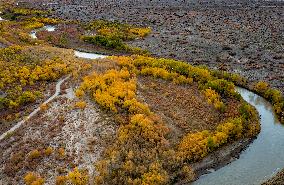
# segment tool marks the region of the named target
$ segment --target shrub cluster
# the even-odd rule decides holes
[[[212,79],[213,79],[213,77],[208,69],[204,68],[196,67],[193,66],[183,62],[170,59],[159,58],[155,58],[143,56],[120,57],[113,56],[115,57],[109,57],[118,63],[119,65],[127,67],[131,70],[131,69],[136,68],[139,70],[146,67],[155,68],[161,68],[166,70],[171,73],[177,73],[177,74],[185,76],[187,78],[192,78],[194,81],[202,83],[206,82]]]
[[[154,67],[146,67],[142,68],[140,73],[139,74],[147,76],[146,75],[154,76],[152,77],[157,78],[161,78],[167,80],[172,80],[174,83],[179,84],[190,84],[194,81],[193,80],[192,78],[188,78],[175,72],[170,72],[167,70],[162,68]]]
[[[80,101],[75,103],[75,108],[81,109],[85,109],[87,105],[85,101]]]
[[[144,28],[136,27],[131,25],[118,23],[119,22],[113,22],[101,20],[97,20],[85,26],[85,29],[91,30],[95,30],[97,35],[93,36],[83,36],[82,39],[86,42],[99,46],[103,47],[107,49],[111,49],[119,51],[125,51],[131,53],[143,55],[147,55],[148,53],[149,52],[141,49],[142,48],[132,47],[128,45],[123,41],[127,41],[146,37],[151,32],[151,28]]]
[[[32,57],[30,53],[26,53],[22,47],[16,46],[12,46],[4,49],[0,49],[0,91],[6,96],[0,97],[0,109],[7,108],[13,109],[26,104],[33,102],[37,99],[42,96],[40,84],[44,84],[49,81],[53,81],[61,77],[66,74],[76,70],[76,66],[79,65],[70,61],[65,61],[59,58],[49,59],[39,62],[36,56]]]
[[[122,50],[126,50],[127,46],[127,45],[123,43],[123,42],[120,38],[116,37],[112,36],[114,37],[103,36],[101,35],[98,35],[94,36],[83,36],[82,40],[83,39],[86,42],[96,45],[104,47],[109,49]]]
[[[82,39],[84,41],[98,46],[103,47],[107,49],[110,49],[119,51],[123,51],[135,54],[146,55],[148,55],[148,51],[142,49],[137,47],[132,47],[123,42],[123,40],[118,37],[114,36],[109,36],[98,35],[94,36],[83,36]]]
[[[222,96],[227,97],[234,96],[236,97],[240,95],[235,91],[235,87],[234,83],[228,81],[223,79],[214,79],[216,80],[211,80],[207,82],[204,86],[204,88],[209,88],[216,91],[217,92]]]
[[[135,74],[124,68],[120,70],[110,70],[103,74],[92,74],[84,78],[82,83],[76,93],[80,98],[85,94],[90,94],[96,101],[101,106],[115,113],[127,115],[129,122],[124,124],[120,125],[118,133],[118,139],[111,147],[106,150],[104,159],[98,162],[96,167],[99,174],[95,179],[97,184],[125,184],[130,183],[143,184],[166,184],[171,181],[168,174],[170,170],[174,170],[171,165],[183,166],[177,159],[170,159],[176,162],[170,165],[167,159],[176,157],[168,155],[168,143],[166,136],[168,129],[161,121],[159,117],[155,116],[150,110],[146,104],[139,102],[136,96],[136,81]]]
[[[136,82],[135,78],[132,78],[130,74],[127,70],[123,69],[119,71],[115,70],[108,70],[105,74],[101,75],[94,73],[91,75],[84,78],[82,83],[80,87],[75,93],[80,95],[82,91],[90,93],[93,98],[101,105],[106,109],[116,112],[118,111],[118,108],[125,104],[123,103],[128,100],[132,100],[135,96],[136,88]]]
[[[48,14],[48,12],[40,10],[33,9],[21,8],[17,8],[9,7],[4,10],[4,16],[6,19],[15,20],[20,19],[24,17],[31,16],[43,16]]]
[[[95,30],[96,31],[98,35],[109,37],[116,37],[124,41],[132,40],[137,38],[141,38],[145,37],[151,33],[151,29],[149,28],[141,27],[137,27],[133,25],[125,24],[120,23],[115,21],[114,22],[110,21],[102,20],[97,20],[95,21],[94,21],[85,26],[85,29],[91,30]]]
[[[43,185],[45,181],[43,180],[45,179],[41,178],[39,174],[31,172],[29,172],[25,175],[24,180],[26,184],[27,185]]]
[[[243,117],[239,117],[231,120],[229,120],[222,124],[220,124],[215,132],[204,131],[195,133],[191,133],[184,136],[179,144],[178,149],[178,155],[184,160],[188,162],[192,162],[200,160],[202,158],[219,147],[231,141],[247,136],[251,137],[255,136],[259,133],[260,129],[257,119],[253,119],[249,119],[250,124],[248,124],[248,120],[243,119]],[[257,114],[255,110],[253,113],[255,118],[257,118]]]
[[[278,90],[276,89],[270,88],[269,84],[263,81],[260,81],[254,84],[252,88],[251,85],[252,84],[248,84],[246,79],[237,74],[232,74],[227,72],[221,71],[219,71],[215,70],[217,71],[212,71],[212,74],[218,78],[222,78],[228,81],[230,81],[239,86],[247,88],[252,90],[266,99],[271,103],[272,103],[274,110],[278,118],[281,123],[284,123],[284,97],[282,93]]]
[[[216,92],[216,91],[211,89],[210,87],[208,90],[207,88],[204,92],[204,93],[208,100],[208,103],[213,104],[215,108],[221,111],[222,113],[225,109],[225,106],[223,102],[222,103],[221,98],[219,94],[217,93]]]

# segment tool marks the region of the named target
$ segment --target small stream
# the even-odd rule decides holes
[[[220,169],[211,173],[201,176],[198,180],[191,184],[196,185],[258,185],[268,179],[284,167],[284,126],[280,124],[275,115],[272,108],[271,104],[261,97],[245,89],[241,88],[237,88],[237,90],[246,101],[256,108],[259,113],[261,117],[261,131],[257,138],[253,143],[249,145],[247,149],[241,153],[240,157],[236,160]]]
[[[76,51],[74,52],[75,56],[82,58],[91,59],[105,58],[108,56],[94,53],[89,53],[78,51]]]
[[[36,33],[39,31],[41,31],[45,30],[49,32],[55,31],[56,27],[52,25],[47,25],[43,27],[38,29],[33,30],[30,34],[30,35],[33,39],[37,39]]]

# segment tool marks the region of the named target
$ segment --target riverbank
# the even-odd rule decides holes
[[[222,147],[216,151],[210,154],[200,161],[196,163],[192,164],[192,167],[195,172],[196,176],[196,180],[202,176],[203,175],[211,173],[227,165],[233,161],[238,159],[241,154],[241,152],[247,148],[254,140],[257,137],[253,138],[245,138],[234,142]]]
[[[261,97],[247,90],[239,88],[239,91],[247,102],[248,102],[256,108],[261,118],[261,131],[256,140],[245,150],[241,154],[238,160],[234,161],[222,168],[212,173],[203,176],[198,180],[193,183],[193,185],[213,185],[218,184],[222,185],[227,183],[229,180],[231,185],[248,184],[254,185],[261,184],[265,181],[269,179],[278,171],[283,168],[284,164],[280,156],[284,155],[284,147],[282,143],[282,139],[284,139],[283,133],[284,126],[280,124],[275,115],[271,104]]]
[[[274,176],[266,182],[261,185],[279,185],[283,184],[284,180],[284,170],[282,170],[279,172]]]

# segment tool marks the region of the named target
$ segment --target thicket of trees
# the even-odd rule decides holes
[[[148,52],[139,48],[135,47],[131,47],[124,42],[136,39],[140,39],[145,37],[150,34],[151,30],[150,28],[141,27],[137,27],[133,25],[118,23],[120,22],[114,22],[103,20],[97,20],[90,23],[85,26],[85,29],[90,30],[96,31],[96,35],[94,36],[83,36],[82,39],[86,42],[103,47],[120,51],[125,51],[130,53],[141,54],[148,54]]]
[[[146,27],[139,27],[132,25],[120,23],[116,21],[112,22],[113,21],[101,20],[96,20],[86,25],[85,28],[87,30],[94,30],[98,33],[96,34],[107,37],[116,37],[124,41],[134,40],[135,39],[139,38],[143,38],[150,34],[151,33],[151,29]]]
[[[37,98],[42,96],[40,87],[39,83],[43,83],[47,81],[53,81],[68,73],[70,73],[74,68],[70,62],[61,60],[62,59],[46,60],[41,62],[31,59],[35,57],[25,53],[22,47],[18,46],[12,46],[4,49],[0,49],[0,90],[5,95],[0,98],[0,109],[7,108],[13,109],[31,102],[34,102]]]
[[[217,148],[233,140],[243,137],[256,135],[259,131],[258,117],[256,111],[249,105],[244,102],[240,110],[239,117],[229,119],[225,122],[220,124],[214,132],[206,131],[186,134],[177,145],[173,145],[168,138],[170,130],[157,114],[151,111],[147,105],[139,101],[136,95],[137,83],[137,75],[149,75],[154,77],[172,81],[179,84],[186,84],[199,83],[200,90],[204,89],[204,94],[208,99],[209,103],[214,104],[216,108],[221,109],[224,105],[221,98],[239,98],[235,92],[233,83],[214,77],[208,69],[204,68],[194,67],[184,63],[172,60],[137,56],[123,57],[110,57],[120,66],[119,70],[113,69],[101,74],[94,73],[83,78],[83,82],[77,90],[76,95],[83,99],[85,95],[89,95],[100,105],[107,110],[124,117],[127,120],[123,122],[116,122],[120,125],[117,135],[117,139],[105,152],[102,159],[97,163],[96,167],[98,174],[95,179],[97,184],[167,184],[175,182],[178,179],[186,179],[190,181],[194,178],[194,174],[189,165],[191,162],[199,160]]]
[[[0,49],[0,117],[0,121],[4,123],[10,123],[25,113],[22,108],[42,99],[49,83],[57,80],[63,76],[70,73],[77,77],[80,72],[85,71],[91,67],[88,62],[84,62],[80,60],[76,60],[73,58],[59,57],[55,56],[57,51],[54,49],[47,47],[27,47],[14,45],[10,47]],[[51,49],[55,54],[50,55]],[[64,55],[63,51],[59,54]]]

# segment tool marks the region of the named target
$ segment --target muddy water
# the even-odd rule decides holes
[[[55,31],[56,27],[51,25],[47,25],[43,27],[32,31],[30,34],[31,37],[35,39],[37,38],[36,33],[39,31],[45,30],[50,32]]]
[[[106,55],[102,55],[94,53],[89,53],[77,51],[74,52],[75,56],[82,58],[90,59],[94,59],[103,58],[107,57]]]
[[[206,175],[201,176],[200,179],[191,184],[196,185],[256,185],[260,184],[272,176],[277,172],[284,167],[284,126],[280,124],[275,115],[273,111],[270,103],[269,103],[261,97],[245,89],[239,88],[237,90],[242,96],[246,101],[256,108],[259,113],[261,117],[261,131],[258,137],[246,150],[242,152],[239,159],[237,159],[228,165],[218,170]]]

